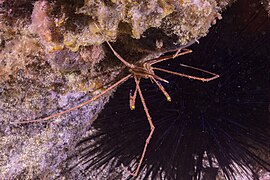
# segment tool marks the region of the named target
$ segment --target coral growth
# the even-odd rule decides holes
[[[29,27],[32,32],[39,35],[41,42],[44,46],[44,47],[50,51],[54,50],[58,50],[63,48],[60,43],[61,39],[63,38],[61,34],[58,31],[52,17],[50,17],[50,16],[52,9],[51,5],[46,1],[39,1],[35,2],[31,18],[32,22],[31,26]]]
[[[177,44],[185,44],[194,39],[206,35],[211,24],[215,22],[215,19],[220,17],[220,8],[214,0],[210,1],[203,0],[197,1],[159,1],[154,0],[148,1],[115,1],[87,0],[82,3],[80,2],[73,5],[77,8],[73,8],[65,4],[68,7],[63,7],[63,4],[55,3],[50,4],[45,1],[37,1],[34,5],[34,9],[32,15],[32,26],[33,32],[37,33],[46,47],[50,46],[50,50],[59,49],[66,47],[76,52],[80,46],[84,46],[96,44],[106,40],[116,40],[118,36],[124,33],[130,34],[134,38],[139,39],[147,29],[154,28],[158,28],[169,35],[177,35],[178,39]],[[96,26],[92,23],[98,24],[104,33],[99,34]]]
[[[217,18],[221,19],[221,15],[217,12],[220,10],[215,1],[190,1],[186,3],[179,7],[178,11],[171,14],[165,18],[161,27],[163,28],[166,34],[170,35],[175,34],[179,37],[178,43],[185,44],[189,42],[190,40],[195,39],[199,37],[205,36],[212,23],[215,24]]]

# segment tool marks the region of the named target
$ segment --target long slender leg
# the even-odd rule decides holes
[[[130,109],[133,110],[135,109],[135,106],[138,89],[137,86],[136,86],[134,94],[132,96],[132,90],[130,93]]]
[[[156,70],[172,74],[177,75],[183,77],[190,78],[188,79],[193,79],[201,81],[206,82],[213,80],[219,77],[219,75],[208,71],[193,67],[186,65],[181,65],[189,68],[195,69],[202,72],[206,72],[205,73],[213,75],[213,77],[209,78],[204,78],[188,75],[181,73],[179,73],[175,72],[160,68],[153,67],[154,70]]]
[[[203,72],[210,74],[214,76],[220,76],[216,74],[209,71],[198,68],[188,65],[184,64],[180,64],[180,66],[181,66],[193,69]]]
[[[154,78],[158,80],[162,81],[166,83],[168,83],[170,82],[165,79],[158,76],[154,74],[152,75],[153,77]]]
[[[74,110],[82,107],[96,100],[111,90],[127,80],[132,76],[130,74],[124,77],[108,88],[101,93],[87,101],[84,102],[78,105],[71,108],[58,113],[51,115],[47,117],[33,120],[29,120],[20,122],[12,122],[12,124],[21,124],[32,123],[46,121],[58,116],[65,114]]]
[[[192,53],[192,50],[188,49],[179,49],[177,51],[173,56],[173,58],[177,58],[176,57],[190,53]],[[184,50],[184,52],[180,53],[182,51],[180,50]]]
[[[187,54],[192,53],[192,50],[188,49],[182,49],[178,50],[175,54],[172,55],[162,56],[158,58],[153,59],[145,62],[149,63],[151,65],[164,61],[171,59]],[[185,51],[180,53],[181,50],[183,50]]]
[[[131,68],[133,68],[133,65],[129,63],[125,60],[123,60],[125,59],[121,57],[120,54],[117,53],[108,41],[106,41],[106,42],[116,57],[128,67]],[[102,32],[101,30],[96,23],[94,23],[97,28],[103,36],[105,36]]]
[[[171,101],[171,97],[170,96],[160,82],[158,82],[155,78],[151,78],[156,84],[165,96],[167,99],[167,101],[171,102],[169,101]]]
[[[134,66],[134,65],[129,63],[117,53],[108,41],[106,41],[106,42],[116,57],[128,67],[131,68],[135,67]]]
[[[134,176],[137,176],[143,160],[149,143],[155,128],[155,126],[153,124],[152,119],[149,113],[148,109],[146,105],[145,100],[142,93],[139,85],[140,81],[140,79],[138,79],[135,77],[134,77],[136,84],[137,89],[138,87],[138,92],[140,96],[142,104],[143,104],[143,107],[147,117],[148,121],[149,122],[151,131],[150,132],[147,139],[146,138],[146,142],[142,153],[141,156],[139,163],[135,171],[136,172],[131,174]]]

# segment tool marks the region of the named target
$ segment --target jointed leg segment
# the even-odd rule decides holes
[[[169,101],[170,102],[171,101],[171,97],[170,96],[160,82],[158,82],[155,78],[151,78],[159,88],[165,96],[168,102]]]
[[[130,93],[130,109],[133,110],[135,109],[135,106],[137,94],[138,90],[137,85],[135,89],[133,96],[132,94],[132,90]]]
[[[59,113],[54,114],[50,116],[46,116],[48,117],[32,120],[30,120],[18,122],[13,122],[13,124],[24,124],[37,122],[41,122],[49,120],[53,118],[67,113],[82,107],[96,100],[105,94],[109,91],[113,89],[130,78],[131,76],[130,74],[121,79],[101,93],[87,101],[84,102],[78,105],[66,110]]]
[[[181,73],[175,72],[168,70],[160,68],[154,67],[152,68],[155,70],[161,71],[164,72],[171,74],[177,75],[182,77],[186,77],[187,78],[201,81],[206,82],[213,80],[219,77],[219,75],[208,71],[193,67],[187,65],[181,64],[181,66],[190,68],[195,69],[202,72],[206,72],[205,73],[213,75],[213,77],[209,78],[204,78],[188,75]]]
[[[162,56],[148,61],[145,61],[151,65],[157,64],[157,63],[168,60],[174,58],[184,55],[192,53],[192,50],[189,49],[180,49],[173,55]],[[183,50],[183,52],[180,53],[180,51],[181,51]]]
[[[139,95],[141,99],[142,104],[147,117],[148,121],[150,125],[150,129],[151,129],[147,139],[146,140],[143,151],[141,155],[141,157],[139,161],[139,163],[134,173],[130,173],[132,174],[130,175],[137,176],[141,166],[143,160],[149,143],[152,136],[154,132],[155,128],[155,126],[153,124],[152,119],[149,113],[148,109],[146,105],[145,100],[143,96],[142,92],[139,85],[140,81],[141,80],[136,78],[138,77],[134,77],[136,83],[136,87],[138,90]]]

